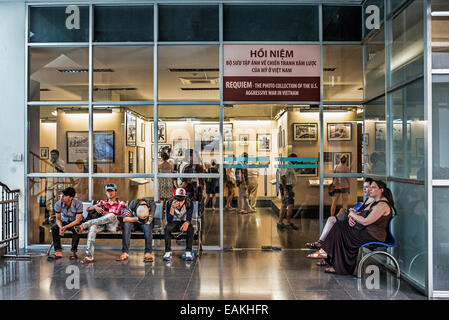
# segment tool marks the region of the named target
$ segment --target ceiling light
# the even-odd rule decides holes
[[[58,114],[57,110],[55,110],[51,113],[53,116],[57,116],[57,112]]]

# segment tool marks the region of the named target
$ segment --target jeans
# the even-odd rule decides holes
[[[165,240],[165,252],[169,252],[171,251],[171,247],[172,233],[174,232],[178,232],[180,231],[180,227],[184,224],[185,221],[172,221],[167,224],[165,228],[165,236],[164,234]],[[193,240],[194,236],[194,230],[190,222],[186,232],[187,237],[186,244],[186,251],[192,251]]]
[[[84,228],[89,230],[88,233],[86,245],[86,256],[93,259],[94,257],[94,245],[97,233],[106,230],[110,232],[114,232],[117,231],[118,225],[118,221],[116,217],[113,213],[109,213],[99,218],[90,220],[82,224]]]
[[[59,235],[59,231],[60,231],[59,227],[56,223],[51,229],[54,247],[55,252],[56,251],[60,251],[62,250],[61,243],[61,236]],[[66,229],[71,231],[72,233],[72,244],[71,251],[73,252],[77,252],[78,244],[79,244],[80,236],[79,234],[75,232],[74,227],[70,227],[72,228]],[[72,222],[62,222],[63,226],[67,225]]]
[[[144,224],[137,222],[125,222],[123,226],[122,241],[122,252],[127,253],[129,252],[131,235],[131,232],[138,230],[143,231],[145,239],[145,248],[144,253],[152,253],[152,237],[153,221],[149,224]]]

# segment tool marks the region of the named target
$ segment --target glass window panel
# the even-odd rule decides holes
[[[76,192],[75,199],[82,201],[88,201],[88,178],[32,178],[28,180],[28,238],[29,244],[50,244],[52,241],[52,236],[50,230],[50,225],[48,218],[54,214],[54,203],[60,200],[61,190],[68,187],[73,187]],[[62,239],[61,244],[70,244],[71,239]]]
[[[105,107],[95,106],[94,110],[93,125],[94,132],[93,141],[94,173],[141,173],[145,174],[152,173],[152,155],[150,131],[153,117],[153,106],[129,106],[125,107],[115,106],[111,106]]]
[[[365,174],[386,175],[386,133],[385,110],[385,101],[384,96],[371,102],[365,106],[365,157],[364,161],[365,165]]]
[[[399,216],[393,221],[392,232],[398,242],[392,251],[393,256],[397,257],[402,272],[424,287],[426,282],[427,268],[427,216],[426,191],[424,185],[411,184],[395,182],[391,182],[390,188],[392,191],[396,209]]]
[[[153,46],[127,46],[117,47],[113,47],[94,47],[94,88],[93,97],[95,101],[124,101],[153,100]]]
[[[449,17],[440,17],[434,16],[430,19],[432,19],[431,26],[432,38],[432,42],[448,42],[449,40]],[[446,8],[446,11],[449,11],[449,8]]]
[[[392,144],[392,156],[393,160],[392,171],[393,176],[414,179],[424,180],[424,128],[425,124],[424,119],[424,87],[423,80],[419,80],[399,90],[395,91],[392,95],[392,109],[393,121]]]
[[[323,41],[360,41],[362,38],[362,10],[361,6],[323,6]]]
[[[359,101],[363,100],[363,55],[361,46],[353,46],[327,45],[323,47],[323,57],[324,62],[323,71],[324,101]]]
[[[161,5],[159,8],[159,41],[219,41],[219,11],[218,6],[165,6]]]
[[[433,75],[432,92],[433,106],[432,119],[433,117],[432,126],[433,133],[432,136],[433,164],[433,179],[449,179],[449,146],[447,137],[449,136],[448,124],[449,118],[449,75]]]
[[[365,56],[365,99],[368,99],[377,95],[385,91],[385,54],[384,31],[382,27],[366,45]]]
[[[94,6],[94,41],[103,42],[111,42],[146,41],[153,41],[154,37],[153,26],[154,13],[153,12],[153,6],[120,6],[116,7],[104,6]]]
[[[433,47],[432,50],[432,68],[433,70],[440,69],[449,69],[449,47]]]
[[[373,6],[374,6],[378,9],[380,21],[379,19],[379,24],[380,22],[381,24],[384,19],[384,0],[368,0],[363,3],[363,14],[364,32],[364,39],[371,32],[376,29],[368,29],[366,25],[367,19],[369,22],[373,22],[372,18],[377,17],[375,12],[374,14],[372,9],[367,12],[368,7]]]
[[[219,87],[220,83],[219,70],[219,46],[162,46],[158,48],[158,55],[159,59],[158,66],[158,95],[160,100],[191,100],[195,101],[208,100],[219,100]]]
[[[346,173],[362,173],[363,164],[362,159],[363,133],[363,112],[361,106],[324,106],[324,157],[324,173],[334,173],[334,169],[340,165],[340,158],[346,154],[347,161],[344,166],[342,165],[337,169],[336,173],[342,173],[346,170]]]
[[[342,193],[341,195],[332,197],[329,194],[328,189],[328,185],[334,180],[331,178],[325,178],[324,181],[325,186],[324,189],[324,215],[325,219],[330,216],[331,213],[338,214],[341,208],[346,205],[349,209],[359,202],[364,202],[363,187],[363,178],[351,178],[337,177],[335,182],[339,184],[339,189],[342,186],[349,187],[349,193]]]
[[[88,47],[67,47],[61,48],[47,47],[45,48],[29,48],[29,92],[28,97],[30,101],[43,101],[47,100],[68,101],[88,100],[88,67],[89,63],[88,56]]]
[[[393,40],[391,46],[391,79],[390,84],[393,86],[400,82],[412,77],[423,73],[424,64],[423,59],[424,42],[423,37],[424,30],[423,23],[423,6],[422,1],[416,0],[392,21],[392,36]]]
[[[171,148],[170,158],[167,162],[171,163],[172,172],[177,172],[180,170],[179,165],[183,162],[190,161],[187,149],[193,149],[195,153],[194,161],[203,166],[203,170],[214,159],[217,164],[221,163],[219,152],[219,106],[187,105],[160,105],[158,111],[159,118],[158,127],[158,150],[168,147]],[[159,164],[159,172],[169,173],[168,166],[161,167],[162,163],[161,153],[159,150],[156,157]],[[151,123],[151,129],[152,134],[151,138],[152,148],[156,135],[153,134],[153,123]]]
[[[88,173],[88,107],[75,107],[33,106],[28,108],[28,173]],[[85,134],[78,134],[78,131],[85,131]],[[53,149],[58,151],[52,154]]]
[[[241,5],[224,5],[224,41],[318,41],[319,37],[318,6],[296,5],[284,5],[280,6],[266,5],[255,6]]]
[[[401,4],[406,1],[404,0],[388,0],[388,6],[389,12],[391,12],[401,5]]]
[[[438,187],[433,187],[433,246],[433,269],[434,277],[433,281],[434,285],[434,290],[439,291],[449,291],[449,278],[446,276],[449,262],[449,250],[448,246],[449,242],[449,231],[448,214],[447,209],[449,205],[449,192],[448,188]]]
[[[50,7],[30,7],[30,20],[29,41],[34,43],[37,42],[85,42],[89,41],[89,7],[85,6],[71,5],[66,6]]]

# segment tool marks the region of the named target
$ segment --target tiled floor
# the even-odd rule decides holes
[[[287,250],[279,252],[246,251],[220,252],[205,252],[192,262],[185,262],[180,258],[181,252],[176,252],[171,263],[162,262],[163,251],[155,252],[155,262],[145,264],[142,260],[142,252],[132,251],[128,262],[118,262],[114,260],[120,253],[119,249],[97,251],[96,262],[86,266],[69,260],[67,256],[57,261],[47,261],[43,253],[33,251],[31,261],[0,260],[1,280],[0,299],[71,299],[80,300],[103,299],[170,299],[182,300],[223,299],[227,300],[250,299],[326,300],[373,299],[398,299],[405,300],[426,298],[408,285],[405,281],[397,280],[389,273],[380,272],[380,288],[370,290],[365,287],[366,279],[358,280],[351,276],[326,275],[321,268],[315,265],[315,261],[304,258],[307,252],[296,250]],[[79,270],[79,288],[70,286],[75,285],[73,269]]]

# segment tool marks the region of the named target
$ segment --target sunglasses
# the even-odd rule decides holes
[[[179,196],[175,196],[174,199],[178,201],[182,201],[186,198],[185,197]]]

